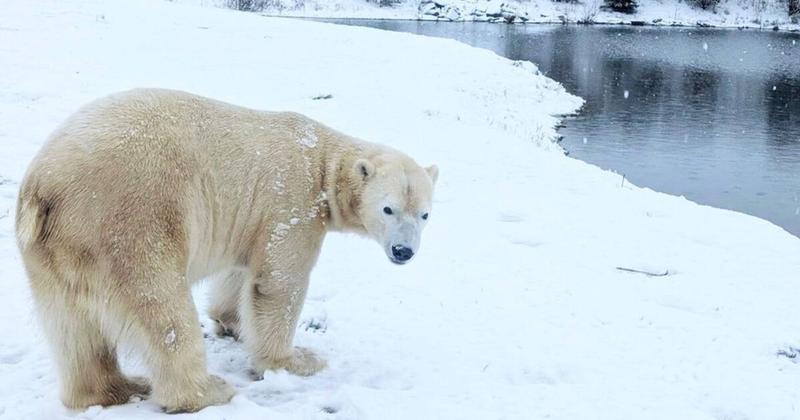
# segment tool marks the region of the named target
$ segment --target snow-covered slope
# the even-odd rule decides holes
[[[234,383],[240,392],[230,405],[203,410],[196,418],[452,419],[797,419],[800,399],[800,365],[777,352],[792,355],[800,344],[800,319],[796,315],[800,284],[800,240],[765,221],[623,184],[619,176],[563,156],[550,145],[558,115],[575,111],[581,102],[524,63],[516,63],[452,41],[294,20],[270,19],[251,14],[139,0],[109,2],[67,0],[30,2],[3,0],[0,4],[0,369],[0,418],[18,419],[166,417],[149,401],[76,413],[65,410],[58,401],[57,378],[32,312],[31,300],[13,238],[14,198],[25,167],[51,130],[82,103],[111,92],[143,85],[182,89],[255,108],[300,111],[351,134],[392,145],[442,169],[435,204],[419,256],[404,268],[389,264],[376,244],[352,236],[330,235],[315,273],[296,341],[325,355],[331,367],[310,379],[269,372],[263,381],[252,382],[245,352],[234,341],[207,337],[210,370]],[[620,270],[615,267],[669,274],[658,277]],[[126,368],[140,372],[143,366],[132,357]],[[327,93],[331,99],[311,99]]]

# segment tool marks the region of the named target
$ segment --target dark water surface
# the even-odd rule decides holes
[[[339,23],[450,38],[491,50],[510,59],[533,61],[541,71],[564,85],[571,92],[587,100],[578,118],[567,120],[567,127],[559,131],[564,137],[562,144],[571,156],[617,172],[638,185],[688,198],[699,203],[740,211],[765,218],[800,237],[800,33],[785,33],[710,29],[601,26],[519,25],[401,21],[333,20]]]

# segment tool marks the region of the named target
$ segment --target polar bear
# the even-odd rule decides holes
[[[436,166],[422,168],[406,155],[387,147],[354,139],[297,113],[255,111],[183,92],[140,88],[100,99],[82,108],[54,132],[32,162],[20,189],[17,212],[17,240],[30,282],[35,305],[58,366],[64,405],[73,408],[124,403],[133,395],[150,394],[168,412],[189,412],[231,400],[233,388],[207,371],[202,332],[190,290],[192,284],[217,273],[230,273],[213,286],[211,316],[219,322],[219,331],[240,334],[257,371],[283,368],[298,375],[310,375],[326,366],[308,349],[294,348],[292,342],[309,279],[326,231],[350,231],[376,239],[393,263],[406,264],[419,249],[420,236],[431,211],[432,195],[438,172]],[[126,336],[142,353],[152,377],[148,380],[123,376],[117,363],[116,346]]]

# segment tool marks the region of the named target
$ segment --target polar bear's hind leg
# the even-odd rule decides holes
[[[75,284],[77,280],[60,278],[38,264],[28,266],[32,268],[29,274],[39,313],[47,337],[55,350],[56,363],[61,374],[61,399],[68,408],[80,409],[95,405],[107,406],[126,403],[133,396],[147,396],[150,392],[150,386],[145,379],[125,377],[120,370],[115,347],[104,335],[98,323],[86,309],[85,302],[81,299],[74,299],[73,292],[65,290],[64,285]]]

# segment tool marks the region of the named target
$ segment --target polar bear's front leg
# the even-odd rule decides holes
[[[321,240],[309,242],[307,237],[294,242],[289,238],[285,238],[282,246],[273,246],[262,270],[246,283],[242,290],[240,314],[241,318],[241,331],[245,344],[250,350],[254,366],[257,371],[284,369],[292,373],[303,376],[312,375],[325,367],[326,363],[309,350],[292,346],[298,319],[304,303],[311,270],[316,260]]]
[[[221,337],[228,336],[238,340],[240,335],[240,302],[243,286],[248,282],[248,278],[250,274],[240,270],[234,270],[227,274],[221,278],[217,278],[211,285],[210,296],[210,306],[208,310],[208,315],[215,323],[215,330],[217,335]]]
[[[306,349],[293,347],[292,343],[299,315],[302,309],[308,283],[308,276],[300,276],[292,278],[283,278],[273,275],[256,277],[243,289],[241,315],[244,340],[251,353],[254,366],[258,371],[284,369],[292,373],[303,376],[311,375],[325,367],[325,362]]]

